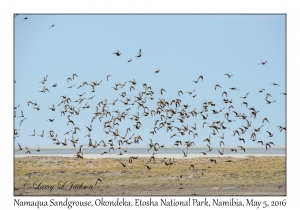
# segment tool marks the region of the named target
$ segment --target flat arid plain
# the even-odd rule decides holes
[[[133,159],[132,163],[126,162],[126,168],[120,162],[124,163],[126,158],[113,159],[109,158],[93,159],[86,158],[78,159],[73,157],[49,156],[30,156],[26,157],[15,157],[14,162],[14,196],[91,196],[95,195],[108,196],[222,196],[286,196],[286,156],[248,156],[244,158],[224,157],[217,157],[213,158],[207,157],[174,159],[173,164],[168,167],[161,158],[155,159],[150,162],[148,158],[143,158]],[[152,168],[148,170],[147,165]],[[215,159],[216,163],[210,160]]]

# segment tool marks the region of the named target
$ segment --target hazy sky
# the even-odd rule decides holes
[[[157,143],[172,146],[176,140],[195,142],[195,146],[204,146],[208,143],[202,141],[211,135],[211,145],[217,146],[224,131],[225,146],[262,146],[256,142],[260,140],[266,143],[272,141],[278,146],[285,146],[286,131],[280,132],[278,126],[286,126],[286,96],[281,93],[286,93],[286,15],[280,15],[29,15],[19,14],[14,20],[14,100],[16,114],[14,124],[19,136],[15,138],[15,146],[19,143],[23,146],[54,146],[54,141],[49,138],[49,130],[53,130],[60,140],[71,139],[74,126],[68,122],[67,114],[60,115],[66,104],[59,105],[65,95],[71,99],[70,106],[74,106],[76,111],[80,108],[80,114],[69,116],[80,129],[73,137],[79,138],[79,144],[87,144],[89,138],[85,136],[89,133],[87,127],[92,125],[91,140],[106,141],[113,138],[113,133],[105,134],[110,128],[104,128],[104,122],[118,115],[115,110],[127,113],[126,119],[118,122],[111,131],[118,129],[120,135],[124,136],[127,128],[131,128],[126,137],[141,135],[142,139],[138,145],[149,145],[150,138]],[[149,133],[153,130],[155,120],[159,120],[158,124],[166,120],[158,114],[143,116],[143,108],[138,108],[138,104],[126,105],[122,103],[127,97],[131,99],[129,103],[133,103],[138,95],[145,90],[144,83],[154,91],[153,95],[142,95],[149,110],[156,110],[158,100],[163,99],[170,103],[174,99],[180,99],[181,103],[176,111],[180,112],[185,104],[190,106],[185,110],[190,116],[180,123],[178,113],[166,122],[172,121],[173,128],[167,132],[166,126],[156,130],[155,136]],[[107,98],[107,109],[112,114],[99,120],[99,116],[91,123],[97,107],[102,110],[97,104]],[[247,125],[247,121],[235,116],[234,111],[246,115],[251,124],[244,134],[233,136],[233,131]],[[212,135],[212,129],[208,127],[214,121],[222,121],[228,129],[219,131],[216,135]],[[198,134],[195,138],[187,132],[182,136],[175,127],[183,128],[183,124]],[[213,102],[216,106],[208,106],[208,111],[201,114],[209,116],[204,121],[200,113],[203,109],[203,102]],[[141,127],[135,130],[135,120],[129,120],[139,112]],[[256,141],[250,140],[250,134],[262,125]],[[77,88],[84,83],[101,82],[99,86],[95,86],[95,92],[91,92],[93,88],[89,85]],[[28,101],[37,102],[41,110],[36,111]],[[258,112],[256,118],[251,117],[251,106]],[[114,90],[115,84],[127,82],[124,86]],[[80,104],[76,102],[85,91],[82,98],[86,98]],[[129,89],[134,78],[137,82],[133,89]],[[79,75],[71,81],[66,80],[74,74]],[[192,116],[189,112],[195,109],[198,116]],[[225,98],[231,99],[233,103],[223,103]],[[224,117],[225,113],[229,113],[230,122]],[[194,83],[201,74],[204,79]],[[267,105],[266,94],[270,94],[267,99],[273,103]],[[44,86],[51,92],[42,93]],[[47,80],[44,84],[40,83],[48,74]],[[212,110],[223,111],[214,115]],[[113,54],[118,48],[120,56]],[[269,122],[261,122],[266,116]],[[126,91],[126,96],[122,98],[121,93]],[[269,137],[267,131],[271,132],[274,137]],[[53,103],[56,110],[50,111]],[[41,134],[44,129],[44,137],[36,136]],[[137,58],[140,48],[142,56]],[[244,138],[245,144],[237,139]],[[87,102],[90,108],[83,108]],[[194,123],[196,123],[197,130],[193,130]],[[264,61],[268,62],[264,65],[258,65]],[[26,117],[21,117],[21,109]],[[159,93],[162,87],[166,92]],[[216,83],[221,86],[215,90]],[[225,90],[229,96],[222,95]],[[225,74],[233,75],[229,79]],[[169,107],[175,109],[175,103]],[[52,123],[47,119],[56,119]],[[107,82],[106,75],[111,75]],[[207,122],[203,129],[202,122]],[[240,90],[229,90],[234,87]],[[243,102],[249,103],[247,108]],[[178,135],[170,139],[172,134]],[[184,94],[178,95],[179,90]],[[72,130],[68,135],[63,134]],[[192,94],[186,93],[195,90]],[[231,104],[234,108],[228,109]],[[264,88],[263,93],[258,92]],[[111,104],[117,99],[115,105]],[[161,72],[154,73],[157,69]],[[57,87],[51,87],[56,83]],[[166,112],[160,113],[166,116]],[[31,136],[35,130],[35,136]],[[248,93],[247,98],[243,98]]]

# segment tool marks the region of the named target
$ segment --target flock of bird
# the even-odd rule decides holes
[[[36,91],[42,94],[52,94],[52,89],[65,85],[67,89],[76,91],[77,98],[71,98],[64,93],[57,97],[57,103],[49,102],[48,107],[42,107],[37,100],[30,100],[14,107],[15,126],[14,131],[14,138],[20,138],[19,131],[29,117],[21,109],[24,105],[40,112],[60,112],[61,119],[50,118],[42,119],[51,123],[58,123],[61,127],[66,126],[66,133],[58,133],[51,129],[45,128],[37,133],[35,129],[26,136],[21,137],[25,139],[37,136],[50,139],[49,142],[58,146],[66,146],[70,144],[79,151],[74,155],[78,158],[83,158],[83,146],[95,149],[99,146],[108,150],[98,155],[107,155],[113,150],[118,150],[118,156],[128,152],[127,145],[140,143],[140,141],[149,142],[146,152],[153,151],[148,162],[155,161],[154,155],[164,146],[162,138],[158,143],[151,139],[159,132],[170,132],[170,138],[175,140],[172,147],[184,146],[183,157],[187,157],[189,148],[195,145],[202,146],[207,146],[207,150],[198,152],[204,156],[213,150],[212,142],[217,143],[221,147],[217,150],[221,156],[226,153],[242,151],[246,152],[245,144],[249,139],[268,150],[275,144],[271,141],[275,131],[265,130],[265,140],[258,139],[257,134],[261,132],[265,123],[269,123],[268,118],[256,108],[251,107],[251,102],[245,101],[249,94],[265,95],[259,98],[265,101],[267,106],[277,101],[272,99],[272,93],[265,93],[265,88],[261,89],[254,93],[247,92],[234,101],[227,97],[231,91],[240,91],[235,87],[230,87],[227,92],[219,83],[210,87],[216,94],[220,94],[221,102],[216,102],[204,100],[201,102],[197,101],[196,106],[186,103],[181,99],[183,95],[188,95],[192,98],[197,98],[196,88],[191,91],[181,90],[176,90],[178,97],[171,100],[166,100],[163,95],[168,93],[164,88],[157,90],[150,85],[142,81],[126,80],[113,84],[112,89],[104,91],[117,95],[115,100],[111,101],[101,98],[101,92],[98,96],[98,90],[104,82],[110,83],[110,79],[114,75],[107,75],[99,81],[79,81],[81,76],[74,73],[65,79],[65,84],[56,83],[48,85],[48,75],[44,76],[40,82],[42,87]],[[227,151],[223,149],[227,138],[236,138],[239,145]],[[140,135],[134,134],[141,129],[143,120],[149,121],[153,120],[152,127],[147,128],[149,132]],[[75,119],[78,115],[83,116],[80,120],[85,119],[86,127],[78,127]],[[204,139],[200,139],[198,135],[205,128],[209,128],[211,132]],[[204,74],[190,81],[196,84],[206,82]],[[96,140],[92,134],[95,130],[102,131],[101,139]],[[169,168],[175,160],[164,158],[162,162]],[[229,128],[230,122],[240,121],[240,126],[233,128]],[[286,131],[286,126],[278,125],[277,132]],[[229,129],[233,130],[231,136],[224,136],[224,131]],[[139,59],[142,55],[142,50],[138,49],[135,58]],[[76,136],[80,132],[86,132],[84,138],[80,139]],[[252,121],[261,121],[258,127],[253,128]],[[138,156],[130,156],[127,162],[131,163]],[[122,55],[120,51],[116,50],[112,54],[118,57]],[[224,79],[229,79],[235,75],[229,74],[224,74]],[[183,142],[182,138],[187,136],[194,139]],[[153,76],[158,75],[162,70],[153,70]],[[16,152],[24,150],[19,142]],[[30,154],[30,147],[25,147],[25,153]],[[218,120],[210,120],[212,115],[217,116]],[[238,111],[237,106],[244,108],[244,112]],[[126,168],[126,160],[119,163]],[[266,65],[268,61],[263,61],[258,65]],[[144,164],[149,171],[152,166]],[[35,151],[41,152],[39,145]],[[272,86],[280,86],[276,83],[271,83]],[[216,163],[215,158],[210,161]],[[127,63],[133,62],[130,58]],[[114,109],[118,103],[118,109]],[[192,164],[189,168],[195,168]],[[190,124],[191,119],[195,122]],[[222,105],[220,109],[215,108]],[[29,19],[25,16],[24,20]],[[53,23],[50,28],[54,27]],[[126,129],[118,130],[125,127]]]

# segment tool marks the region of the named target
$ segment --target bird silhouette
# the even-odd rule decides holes
[[[269,62],[265,61],[262,61],[264,62],[260,62],[259,65],[264,65]]]
[[[112,54],[116,54],[116,56],[120,56],[121,54],[118,49],[117,51]]]
[[[146,166],[149,171],[150,169],[152,168],[148,165],[143,165]]]
[[[194,172],[194,165],[192,163],[189,167],[189,170],[192,168]]]
[[[137,58],[142,56],[141,51],[141,49],[140,49],[137,56],[136,55]]]
[[[119,163],[124,167],[126,167],[126,161],[125,159],[124,163],[120,162]]]

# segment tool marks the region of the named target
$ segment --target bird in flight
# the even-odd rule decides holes
[[[23,121],[27,119],[27,117],[26,117],[20,121],[20,127],[22,125]]]
[[[116,54],[116,56],[120,56],[121,54],[117,48],[117,51],[112,54]]]
[[[21,116],[18,117],[24,117],[23,111],[21,109]]]
[[[268,133],[268,137],[273,137],[273,134],[271,132],[267,131],[266,132]]]
[[[47,108],[50,109],[53,111],[55,111],[55,107],[53,103],[51,108]]]
[[[179,89],[178,93],[179,97],[181,92],[182,95],[184,93],[180,90]]]
[[[259,63],[260,66],[260,64],[264,65],[269,62],[265,61],[262,61],[264,62]]]
[[[281,86],[276,83],[269,83],[272,84],[275,86]]]
[[[16,152],[24,149],[20,146],[19,142],[18,144],[18,148],[19,147],[17,151],[16,149]]]
[[[222,155],[224,154],[224,147],[221,152],[220,150],[217,151],[221,154],[219,155]]]
[[[149,171],[150,169],[152,168],[148,165],[143,165],[146,166]]]
[[[245,96],[239,98],[241,98],[246,99],[249,93],[249,91]]]
[[[203,75],[201,75],[198,77],[198,81],[201,77],[203,83]]]
[[[53,26],[54,28],[54,22],[50,27],[50,30]]]
[[[214,159],[210,159],[210,162],[215,162],[213,163],[217,164],[217,161]]]
[[[228,74],[224,74],[229,78],[233,76],[233,75]]]
[[[32,135],[28,135],[31,136],[35,136],[35,128]]]
[[[243,150],[245,152],[246,149],[243,147],[241,146],[237,146],[241,149],[239,150]]]
[[[215,85],[215,91],[217,87],[221,87],[220,88],[222,87],[218,84]]]
[[[126,161],[125,159],[124,163],[120,162],[119,163],[124,167],[126,167]]]
[[[286,130],[286,127],[281,126],[277,126],[279,129],[281,133],[283,130]]]
[[[26,149],[25,155],[26,154],[28,153],[29,155],[31,152],[28,147],[25,147]]]
[[[141,57],[142,56],[141,51],[141,50],[140,48],[138,55],[135,57]]]

